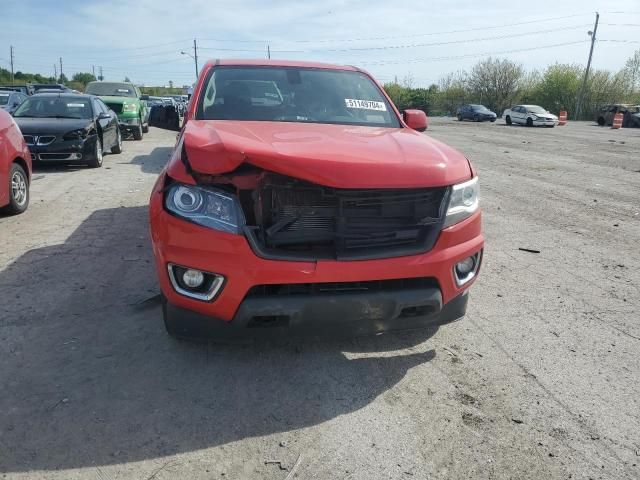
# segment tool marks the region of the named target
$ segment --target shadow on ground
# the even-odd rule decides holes
[[[136,156],[128,163],[140,166],[142,173],[158,174],[164,167],[170,158],[173,148],[169,147],[156,147],[149,154]]]
[[[150,252],[146,207],[101,210],[94,213],[62,244],[30,251],[0,273],[0,346],[2,365],[0,372],[0,472],[61,469],[121,463],[198,450],[247,438],[308,427],[360,409],[400,381],[410,368],[433,359],[433,351],[405,354],[391,352],[419,344],[433,334],[434,330],[345,341],[321,342],[307,341],[276,345],[263,343],[240,346],[182,343],[171,340],[163,331],[159,307],[151,300],[158,291]],[[373,351],[364,358],[351,359],[344,352]]]

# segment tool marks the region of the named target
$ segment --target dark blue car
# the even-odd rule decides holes
[[[476,104],[467,104],[459,107],[456,116],[459,121],[465,120],[482,121],[488,121],[495,122],[497,116],[495,112],[491,111],[482,105]]]

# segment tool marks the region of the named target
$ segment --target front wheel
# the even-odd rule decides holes
[[[137,128],[137,129],[134,130],[133,133],[134,140],[142,140],[143,138],[143,129],[142,124],[139,124]]]
[[[605,119],[603,117],[599,117],[597,121],[598,125],[600,126],[604,126],[605,124]]]
[[[102,167],[103,161],[103,157],[102,142],[99,136],[96,140],[94,151],[94,158],[87,164],[91,168],[98,168]]]
[[[507,115],[505,119],[507,125],[512,125],[512,121],[510,116]]]
[[[122,136],[119,128],[117,131],[117,138],[116,143],[111,149],[111,153],[114,154],[118,154],[122,153]]]
[[[13,163],[11,167],[9,178],[9,204],[2,210],[10,215],[14,215],[22,213],[27,209],[29,202],[29,186],[28,177],[25,171],[20,165]]]
[[[526,122],[526,126],[528,127],[532,127],[533,125],[533,120],[531,118],[527,118]]]
[[[463,120],[462,115],[458,114],[457,117],[458,121],[462,121]]]

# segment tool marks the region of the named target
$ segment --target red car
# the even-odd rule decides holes
[[[164,300],[164,322],[170,335],[180,337],[208,333],[216,335],[244,335],[251,329],[367,334],[446,323],[465,315],[469,289],[480,268],[484,243],[478,199],[478,177],[467,157],[421,133],[428,127],[425,113],[408,109],[401,115],[378,83],[366,72],[354,67],[302,62],[241,60],[210,62],[202,69],[173,155],[158,179],[150,198],[150,225],[157,272]]]
[[[29,188],[32,170],[31,155],[20,130],[10,115],[0,108],[0,212],[11,214],[18,214],[23,212],[27,209],[29,202]]]

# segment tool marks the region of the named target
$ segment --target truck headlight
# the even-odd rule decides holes
[[[165,197],[165,205],[166,209],[177,216],[200,225],[210,228],[230,233],[239,234],[245,222],[244,217],[237,198],[233,195],[217,189],[176,183],[170,186]]]
[[[452,186],[444,227],[447,227],[457,223],[469,217],[479,209],[479,190],[478,177],[476,176],[472,180]]]
[[[130,112],[134,113],[137,112],[137,104],[133,103],[124,103],[123,106],[123,112]]]

